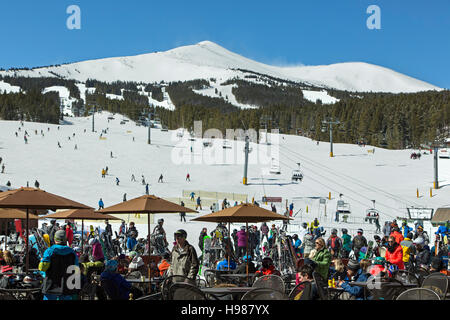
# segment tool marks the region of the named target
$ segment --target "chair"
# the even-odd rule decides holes
[[[283,281],[281,277],[276,275],[263,275],[265,276],[258,277],[254,283],[253,283],[252,287],[257,288],[267,288],[279,291],[283,293],[285,293],[285,286]]]
[[[400,294],[396,299],[397,300],[441,300],[438,294],[432,290],[431,289],[423,288],[414,288],[407,290]]]
[[[162,300],[162,293],[160,292],[157,293],[145,296],[143,296],[139,298],[135,299],[136,301],[141,300]]]
[[[430,274],[428,270],[424,268],[420,267],[416,269],[416,274],[419,279],[419,284],[422,285],[423,280]]]
[[[198,287],[188,283],[176,282],[171,285],[169,291],[168,296],[168,300],[218,300],[214,295],[210,294],[207,295],[201,291]],[[209,299],[210,296],[214,299]]]
[[[402,282],[394,278],[384,278],[376,277],[374,284],[375,283],[380,285],[369,286],[367,287],[373,300],[394,300],[400,294],[406,290],[406,289]]]
[[[256,288],[252,290],[247,292],[242,296],[241,300],[289,300],[288,296],[282,292],[268,288]]]
[[[329,300],[328,284],[322,276],[318,272],[314,271],[313,274],[313,278],[316,284],[318,293],[320,298],[320,300]]]
[[[185,282],[192,283],[192,279],[190,279],[184,276],[178,275],[174,275],[176,276],[171,276],[166,278],[163,282],[161,286],[161,292],[163,301],[164,300],[168,300],[169,298],[169,290],[171,286],[175,283],[180,282]]]
[[[436,272],[438,273],[432,273],[425,278],[422,283],[421,288],[425,288],[430,289],[437,293],[439,295],[440,299],[445,299],[448,288],[448,279],[446,275]]]
[[[418,277],[413,273],[409,271],[405,270],[398,270],[398,271],[395,276],[395,278],[405,284],[414,284],[418,286],[420,286],[420,281]]]
[[[305,281],[300,283],[293,288],[289,294],[289,300],[312,300],[312,287],[311,282],[307,281]]]
[[[206,288],[208,286],[206,281],[205,280],[198,277],[197,276],[196,282],[196,286],[200,288]]]

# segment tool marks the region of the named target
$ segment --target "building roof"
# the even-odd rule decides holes
[[[450,220],[450,207],[446,208],[438,208],[434,214],[432,219],[431,222],[434,223],[440,223],[445,222]]]

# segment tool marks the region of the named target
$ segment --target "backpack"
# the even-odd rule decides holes
[[[363,237],[357,236],[353,239],[354,247],[357,248],[362,248],[364,246],[364,242],[362,238]]]

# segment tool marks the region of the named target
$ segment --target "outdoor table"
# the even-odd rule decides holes
[[[137,284],[150,285],[149,288],[149,293],[151,293],[151,284],[159,284],[165,280],[162,278],[151,278],[145,277],[144,279],[140,278],[134,279],[124,279],[127,281],[132,284]]]
[[[248,275],[246,274],[220,274],[220,277],[223,278],[229,278],[232,280],[236,280],[234,279],[240,280],[245,279],[248,277],[249,282],[248,285],[250,285],[250,283],[253,279],[255,275],[255,273],[249,273]]]
[[[340,287],[328,287],[328,292],[329,294],[331,299],[329,300],[337,300],[344,291],[344,289]]]
[[[407,289],[413,288],[417,287],[417,284],[405,283],[399,284],[401,283],[395,282],[382,282],[382,285],[386,287],[404,287]],[[364,300],[366,300],[367,296],[366,292],[367,288],[368,282],[359,282],[353,281],[347,283],[352,286],[356,286],[363,287],[364,289]]]
[[[232,295],[234,299],[238,298],[247,292],[252,290],[256,288],[253,287],[211,287],[207,288],[200,288],[200,290],[206,294],[223,295]]]

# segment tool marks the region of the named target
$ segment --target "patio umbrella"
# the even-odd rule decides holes
[[[58,209],[92,209],[91,207],[45,191],[40,189],[32,188],[22,188],[0,193],[0,208],[26,209],[26,273],[28,273],[29,265],[29,234],[28,230],[29,222],[29,210],[49,209],[55,211]]]
[[[160,213],[169,213],[190,212],[197,213],[197,211],[184,207],[172,202],[165,200],[154,195],[145,195],[140,197],[129,200],[97,211],[97,212],[101,213],[114,214],[119,214],[142,213],[148,215],[148,229],[149,251],[149,256],[151,252],[150,231],[150,215]]]
[[[82,222],[81,241],[81,245],[83,242],[84,220],[121,220],[121,219],[110,215],[102,214],[97,212],[93,209],[72,209],[58,212],[41,217],[40,219],[62,219],[81,220]],[[84,250],[83,245],[81,246],[82,254]]]
[[[233,223],[246,223],[246,245],[246,254],[248,257],[248,223],[254,223],[271,221],[276,220],[293,220],[293,219],[273,212],[255,205],[247,203],[236,206],[227,208],[216,212],[192,219],[190,221],[218,222]],[[248,273],[248,258],[247,260],[247,275]]]

